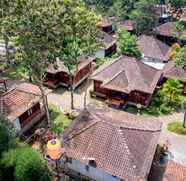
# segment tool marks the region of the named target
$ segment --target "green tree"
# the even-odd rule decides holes
[[[169,0],[169,1],[171,5],[171,7],[175,8],[178,9],[176,8],[181,8],[185,6],[186,5],[186,1],[184,0]]]
[[[72,0],[67,0],[69,1],[64,1],[63,5],[65,10],[66,10],[61,18],[63,19],[63,23],[62,23],[60,28],[64,30],[66,26],[66,31],[64,36],[59,36],[60,43],[59,45],[60,49],[59,54],[60,59],[63,60],[64,63],[68,70],[70,76],[70,80],[71,102],[71,108],[74,109],[74,105],[73,96],[74,89],[73,85],[74,79],[74,75],[76,74],[78,65],[78,57],[89,54],[93,53],[97,48],[99,45],[99,40],[100,32],[98,27],[99,19],[96,14],[92,11],[87,9],[84,3],[80,0],[76,0],[75,2]],[[69,18],[65,18],[64,19],[64,15],[67,17]]]
[[[2,115],[0,113],[0,157],[3,151],[7,151],[11,143],[13,130],[12,124]]]
[[[180,83],[181,82],[175,79],[168,79],[166,83],[163,86],[162,91],[165,97],[164,101],[167,101],[168,104],[173,104],[178,103],[178,102],[183,90],[183,85]]]
[[[43,77],[50,63],[51,63],[55,60],[56,50],[57,50],[56,45],[58,40],[57,36],[58,30],[58,25],[62,20],[57,16],[61,13],[61,9],[60,9],[62,1],[39,0],[31,1],[27,1],[21,0],[18,8],[20,12],[20,16],[17,19],[17,46],[19,47],[16,54],[16,59],[29,75],[32,79],[35,84],[39,86],[40,90],[41,90],[43,103],[47,116],[48,123],[50,124],[50,118],[45,91],[43,87]]]
[[[11,38],[14,34],[15,27],[16,11],[16,7],[17,3],[16,0],[1,0],[0,3],[0,34],[3,39],[5,44],[6,56],[6,62],[8,66],[10,63],[11,58],[10,56],[9,45]]]
[[[148,32],[154,27],[157,20],[156,21],[155,11],[154,13],[156,2],[156,0],[140,0],[136,3],[135,4],[135,8],[131,13],[131,18],[134,22],[136,27],[137,33]]]
[[[186,46],[182,47],[179,51],[176,56],[176,66],[180,67],[186,70]]]
[[[115,0],[113,4],[113,6],[111,6],[109,10],[109,14],[112,14],[110,15],[115,16],[119,18],[120,19],[128,19],[131,12],[134,8],[134,6],[137,1],[135,0]]]
[[[7,152],[2,154],[1,164],[3,167],[4,171],[6,171],[6,173],[4,173],[4,178],[12,178],[12,180],[27,181],[51,181],[50,171],[49,170],[45,162],[40,154],[36,151],[31,148],[17,148],[15,149],[11,149]]]
[[[141,56],[141,53],[138,48],[137,41],[137,37],[135,35],[131,35],[130,33],[123,29],[119,29],[118,32],[118,45],[120,46],[118,46],[121,53],[128,56],[132,56],[138,58],[142,57]]]

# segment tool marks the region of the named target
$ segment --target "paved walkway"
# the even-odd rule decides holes
[[[165,143],[166,140],[168,140],[170,144],[170,148],[169,148],[172,154],[174,160],[182,164],[186,165],[186,136],[182,135],[179,135],[171,132],[167,130],[167,126],[170,122],[177,121],[183,121],[184,115],[184,113],[174,113],[174,114],[167,116],[163,116],[159,117],[159,120],[163,122],[162,132],[160,138],[159,143],[160,141],[160,145],[161,144]]]
[[[47,97],[48,97],[48,101],[49,103],[59,105],[61,109],[70,109],[71,107],[71,95],[70,91],[69,91],[65,88],[60,87],[55,91],[49,93]],[[79,88],[75,90],[74,95],[74,107],[77,109],[83,109],[84,107],[85,92],[87,91],[87,95],[86,102],[87,104],[90,103],[89,89],[90,90],[92,86],[93,85],[89,84],[87,85],[83,84],[82,85],[78,87]]]

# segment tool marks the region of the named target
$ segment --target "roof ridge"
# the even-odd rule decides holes
[[[125,70],[123,69],[121,70],[114,75],[111,79],[105,82],[103,82],[102,86],[103,84],[103,86],[107,84],[117,77],[117,76],[123,72],[125,73]]]
[[[107,65],[104,64],[99,67],[95,72],[93,72],[92,76],[95,76],[100,73],[107,68],[109,67],[107,66],[110,66],[119,61],[122,57],[122,56],[116,58],[115,59],[110,61],[106,61]],[[105,66],[104,67],[104,65],[105,65]]]

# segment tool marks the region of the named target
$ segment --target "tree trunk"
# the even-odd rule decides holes
[[[84,100],[84,109],[86,109],[87,103],[87,99],[88,85],[89,81],[88,80],[89,77],[88,77],[86,82],[86,86],[87,86],[85,91]]]
[[[9,40],[8,36],[4,34],[3,38],[4,38],[5,45],[6,55],[6,61],[7,65],[10,65],[10,57],[8,45],[9,45]]]
[[[73,111],[74,107],[74,94],[73,81],[73,75],[70,75],[70,85],[71,99],[71,108]]]
[[[48,105],[47,99],[47,95],[45,95],[45,93],[42,83],[40,83],[39,86],[39,88],[41,92],[42,96],[42,100],[43,104],[46,114],[46,116],[49,128],[51,126],[50,117]]]
[[[183,123],[183,127],[186,128],[186,108],[185,110]]]

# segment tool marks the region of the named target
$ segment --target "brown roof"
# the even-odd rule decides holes
[[[104,32],[102,36],[101,39],[102,37],[101,41],[103,45],[104,48],[107,49],[115,44],[116,44],[116,39],[115,35],[112,35],[105,33]]]
[[[108,17],[102,17],[101,21],[99,25],[101,26],[99,27],[105,27],[112,26],[112,23]]]
[[[7,92],[0,97],[0,112],[6,115],[9,120],[13,121],[21,115],[30,108],[36,103],[38,102],[41,95],[40,91],[38,87],[32,84],[27,83],[23,83],[21,84],[15,88]]]
[[[173,32],[175,24],[175,22],[168,22],[166,23],[165,23],[157,27],[156,26],[156,30],[157,34],[158,34],[169,37],[173,36],[174,32]]]
[[[103,82],[102,85],[103,88],[107,88],[112,90],[116,90],[122,92],[128,93],[132,91],[137,90],[148,93],[152,94],[158,82],[162,72],[155,69],[134,58],[125,56],[122,56],[112,61],[108,61],[97,70],[95,71],[91,77],[91,79]]]
[[[88,164],[88,159],[91,158],[95,159],[98,169],[101,169],[108,173],[108,174],[113,175],[125,180],[137,180],[146,178],[150,170],[157,143],[158,141],[161,129],[161,123],[155,120],[152,120],[145,118],[145,120],[138,117],[132,114],[107,108],[96,108],[92,106],[88,106],[87,110],[84,110],[76,120],[72,124],[68,130],[64,133],[64,139],[67,156],[72,158],[78,160],[83,163]]]
[[[176,67],[174,62],[172,61],[165,65],[163,72],[164,72],[164,77],[167,78],[177,79],[181,81],[186,82],[186,70],[182,69],[184,68]]]
[[[158,25],[155,29],[154,27],[154,32],[155,30],[157,34],[164,36],[171,37],[175,37],[174,28],[176,24],[176,22],[168,22],[163,24],[159,26]],[[184,31],[183,34],[186,34],[186,31]]]
[[[125,21],[121,21],[119,24],[120,26],[128,31],[132,31],[136,28],[134,28],[134,24],[132,20],[123,20]]]
[[[48,68],[47,73],[50,73],[55,74],[61,72],[66,72],[68,75],[68,71],[69,72],[67,67],[65,66],[63,61],[62,61],[57,58],[54,64],[50,64]],[[85,67],[89,64],[95,59],[94,57],[82,56],[78,58],[79,63],[78,64],[78,71]]]
[[[167,166],[166,171],[164,175],[163,181],[185,181],[186,179],[186,167],[179,164],[173,161],[169,161],[168,165]]]
[[[151,58],[157,60],[164,61],[168,60],[170,51],[170,47],[166,44],[155,38],[156,37],[143,35],[141,36],[140,36],[137,43],[138,43],[139,48],[141,52],[144,56],[144,57]]]

